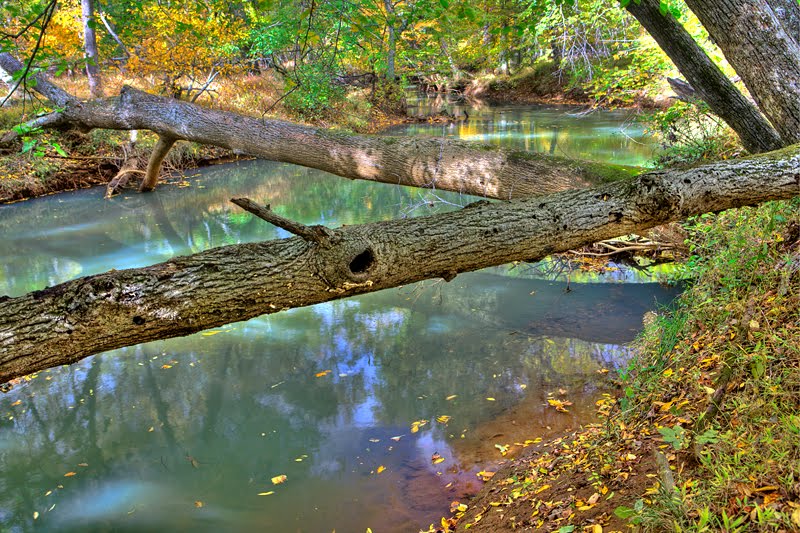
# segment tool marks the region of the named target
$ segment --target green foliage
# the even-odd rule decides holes
[[[294,70],[291,76],[286,78],[285,93],[285,104],[287,108],[302,118],[309,119],[319,118],[336,103],[340,102],[344,98],[345,92],[342,86],[335,84],[327,70],[320,64],[304,64]]]
[[[663,167],[692,164],[703,161],[733,157],[741,153],[737,138],[730,128],[720,119],[711,113],[703,102],[688,103],[677,100],[668,110],[655,113],[649,118],[650,128],[661,140],[663,150],[657,161],[657,165]]]

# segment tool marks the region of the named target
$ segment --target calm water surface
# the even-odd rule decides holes
[[[640,328],[642,314],[675,295],[655,283],[619,283],[639,277],[615,272],[587,283],[573,283],[567,294],[564,281],[543,279],[521,265],[459,276],[451,283],[433,281],[263,317],[182,338],[145,344],[92,357],[72,366],[47,371],[0,397],[0,531],[366,531],[416,531],[446,513],[450,503],[480,488],[474,472],[494,469],[501,458],[495,446],[544,437],[591,420],[593,403],[600,393],[598,370],[624,367],[629,356],[626,346]],[[100,190],[79,191],[0,207],[0,294],[17,295],[80,276],[143,265],[221,245],[288,236],[227,202],[230,197],[247,196],[297,221],[337,226],[445,210],[471,200],[454,194],[434,197],[420,191],[334,178],[312,170],[265,162],[247,162],[208,169],[150,195],[129,194],[105,201]],[[586,118],[565,117],[550,110],[514,110],[514,141],[536,145],[538,137],[523,139],[525,129],[558,123],[558,150],[591,141],[570,145],[569,139],[599,138],[620,119],[596,114]],[[615,136],[622,145],[612,149],[605,138],[598,140],[601,158],[641,165],[645,155],[631,156],[626,136]],[[545,405],[549,392],[575,403],[566,415]],[[582,119],[579,135],[565,125]],[[510,112],[501,107],[487,122]],[[284,475],[287,481],[275,486],[271,478]],[[434,465],[434,452],[446,460]],[[494,143],[493,129],[483,139]],[[426,421],[416,433],[411,426]]]

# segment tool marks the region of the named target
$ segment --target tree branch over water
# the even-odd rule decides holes
[[[190,334],[201,330],[262,315],[439,277],[451,280],[456,274],[517,260],[534,260],[562,251],[699,214],[800,195],[800,144],[751,158],[725,161],[683,170],[654,172],[593,188],[505,202],[480,202],[451,213],[330,229],[332,237],[320,243],[302,237],[222,247],[143,268],[130,269],[81,278],[16,298],[0,297],[0,382],[50,367],[72,363],[93,354],[143,342]]]
[[[92,129],[147,130],[157,133],[162,139],[184,140],[231,149],[236,153],[318,169],[346,178],[445,190],[492,198],[507,199],[550,193],[632,176],[642,170],[632,167],[588,162],[486,146],[447,138],[359,135],[301,125],[279,120],[258,118],[207,109],[191,103],[150,94],[125,86],[118,97],[80,101],[56,86],[43,75],[37,75],[35,88],[59,108],[40,126],[88,131]],[[162,146],[151,160],[144,189],[155,187],[158,169],[166,153]],[[0,68],[8,72],[18,71],[23,65],[8,53],[0,53]],[[7,143],[15,139],[8,133],[2,140]]]

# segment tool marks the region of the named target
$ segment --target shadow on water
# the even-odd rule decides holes
[[[7,531],[265,531],[413,531],[446,513],[450,502],[479,488],[475,472],[501,459],[496,447],[552,434],[592,420],[592,404],[604,390],[598,370],[623,368],[631,356],[626,345],[640,329],[643,312],[669,302],[677,292],[654,283],[573,283],[568,294],[563,284],[495,269],[456,277],[451,283],[432,281],[262,317],[189,336],[125,348],[44,373],[0,398],[0,522]],[[313,171],[273,163],[252,162],[200,171],[184,189],[164,187],[157,195],[130,195],[103,202],[99,191],[82,191],[0,208],[0,294],[16,295],[81,275],[148,264],[215,246],[288,236],[229,204],[231,196],[248,196],[302,222],[340,225],[394,218],[423,203],[417,190],[334,179]],[[574,403],[568,414],[547,407],[548,394],[562,395]],[[450,202],[423,208],[425,213],[451,209],[472,199],[442,194]],[[275,485],[271,479],[284,475],[287,481]],[[434,464],[434,452],[445,460]]]

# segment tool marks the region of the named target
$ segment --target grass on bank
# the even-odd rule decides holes
[[[696,217],[686,224],[691,255],[682,268],[690,284],[673,309],[650,317],[637,345],[637,357],[615,379],[620,391],[617,398],[607,395],[597,403],[602,422],[543,445],[496,475],[466,510],[457,510],[455,520],[444,520],[439,530],[482,531],[542,530],[563,532],[654,531],[800,531],[800,199]]]

